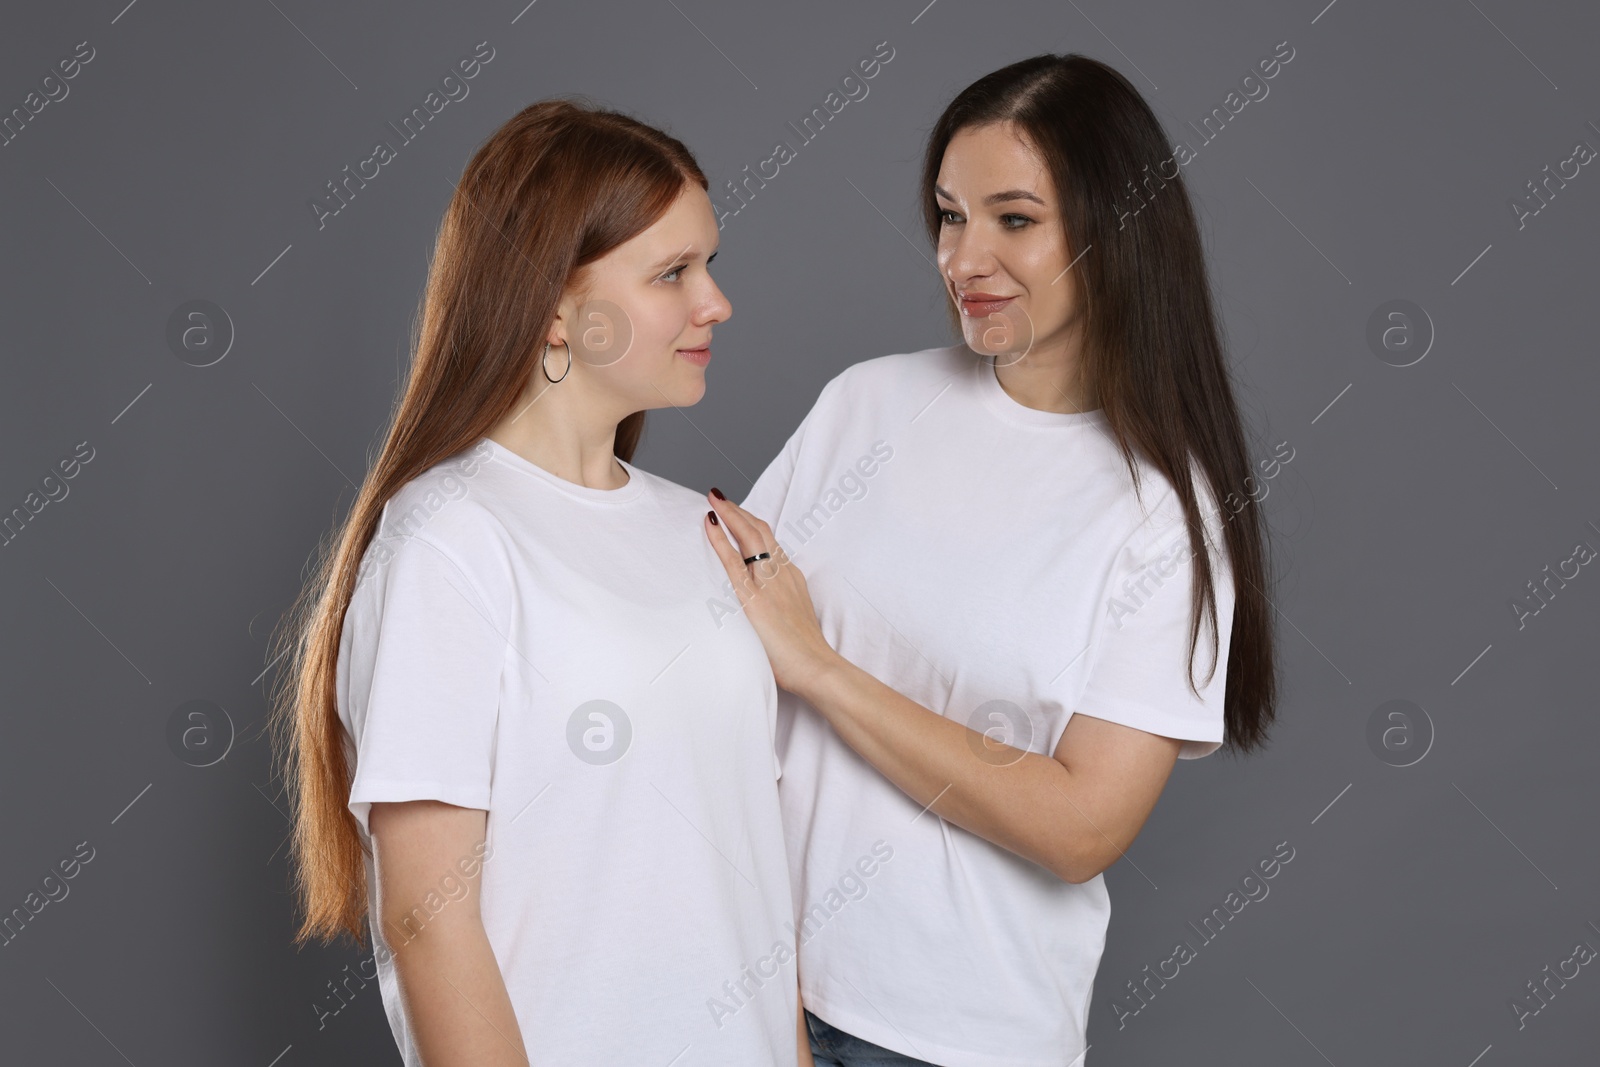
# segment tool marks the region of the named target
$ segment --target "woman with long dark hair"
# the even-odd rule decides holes
[[[445,212],[428,278],[411,373],[383,445],[338,536],[326,549],[282,640],[287,658],[274,721],[293,805],[293,868],[303,919],[296,941],[373,934],[372,970],[406,1065],[572,1064],[789,1065],[811,1062],[797,1000],[791,896],[775,786],[775,678],[747,620],[715,617],[705,606],[724,579],[718,559],[699,533],[700,495],[632,465],[646,410],[701,400],[712,328],[732,311],[707,269],[719,237],[702,172],[680,141],[623,115],[553,99],[524,108],[473,155]]]
[[[1264,522],[1253,500],[1257,486],[1211,303],[1201,241],[1184,183],[1156,117],[1123,75],[1084,56],[1039,55],[991,73],[960,92],[933,126],[922,169],[920,202],[961,343],[860,361],[834,377],[740,508],[713,489],[704,530],[770,656],[779,686],[780,791],[796,895],[802,994],[817,1064],[1052,1067],[1083,1062],[1090,997],[1110,914],[1102,872],[1131,845],[1179,759],[1262,746],[1274,715],[1275,677]]]

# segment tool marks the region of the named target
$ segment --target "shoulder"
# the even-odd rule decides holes
[[[434,465],[401,486],[385,505],[376,537],[410,538],[423,537],[446,549],[471,555],[489,539],[497,539],[503,527],[494,507],[496,471],[486,450],[471,449]]]
[[[969,366],[971,361],[963,356],[967,350],[963,343],[932,348],[889,354],[867,359],[848,366],[831,380],[825,388],[833,388],[837,382],[840,388],[868,389],[899,386],[910,383],[939,381]]]
[[[1188,541],[1186,513],[1176,484],[1146,459],[1139,457],[1135,463],[1139,476],[1137,494],[1124,466],[1122,474],[1128,486],[1125,496],[1127,522],[1133,543],[1148,547]],[[1191,457],[1189,463],[1189,474],[1204,527],[1209,548],[1214,552],[1221,549],[1224,539],[1223,529],[1225,522],[1218,495],[1209,484],[1199,463]]]
[[[506,527],[498,507],[497,469],[488,460],[488,451],[480,446],[432,466],[400,487],[384,506],[363,564],[364,568],[405,555],[424,566],[442,566],[446,561],[467,579],[488,604],[493,602],[485,591],[508,588],[510,575]]]
[[[813,409],[824,414],[864,410],[878,412],[887,404],[915,402],[919,406],[947,379],[972,365],[964,343],[946,346],[882,355],[857,362],[846,367],[827,382],[819,393]]]

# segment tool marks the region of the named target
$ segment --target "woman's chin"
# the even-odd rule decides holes
[[[661,406],[668,407],[690,407],[700,403],[707,391],[707,383],[702,371],[692,369],[691,374],[676,375],[669,388],[663,389],[664,401]]]

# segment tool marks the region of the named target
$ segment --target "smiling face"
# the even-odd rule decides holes
[[[571,345],[574,366],[564,385],[574,381],[620,419],[631,412],[661,407],[694,405],[704,396],[713,325],[731,317],[731,306],[707,269],[717,250],[718,229],[706,191],[689,182],[669,210],[651,226],[590,265],[584,292],[565,295],[548,339],[552,342],[546,361],[550,376],[558,379],[567,365],[563,340]],[[535,384],[543,385],[543,378],[535,371]]]
[[[937,205],[942,210],[937,260],[948,294],[959,311],[966,343],[977,353],[996,356],[1001,366],[1029,357],[1055,362],[1075,352],[1079,326],[1078,289],[1063,225],[1061,207],[1048,167],[1012,123],[996,123],[960,129],[946,146],[936,184]]]

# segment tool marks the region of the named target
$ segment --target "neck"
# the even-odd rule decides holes
[[[589,488],[612,489],[626,485],[630,478],[613,455],[618,420],[597,398],[585,395],[582,378],[571,376],[553,385],[536,372],[534,385],[519,401],[517,406],[487,434],[490,439],[560,478]]]
[[[1099,398],[1081,382],[1081,364],[1077,344],[1064,342],[1051,345],[1035,345],[1021,359],[1003,352],[997,355],[993,372],[1005,392],[1023,406],[1049,412],[1078,413],[1099,408]]]

